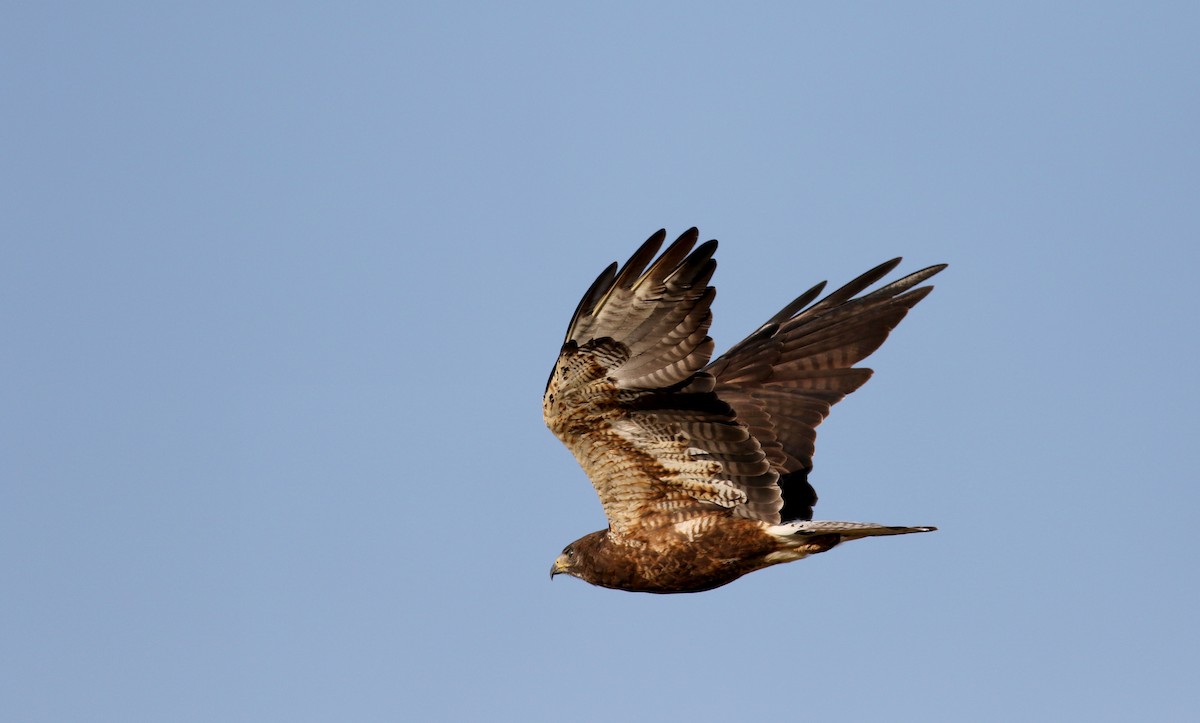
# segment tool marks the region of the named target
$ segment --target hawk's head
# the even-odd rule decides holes
[[[592,578],[596,567],[596,561],[603,553],[607,536],[607,529],[589,534],[565,547],[562,552],[556,559],[550,571],[551,578],[559,574],[567,574],[597,584]]]

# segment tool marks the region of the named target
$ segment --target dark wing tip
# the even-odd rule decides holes
[[[618,264],[614,261],[603,270],[593,282],[578,304],[568,325],[564,341],[569,341],[580,318],[593,310],[597,302],[612,288],[617,276]]]
[[[913,278],[917,279],[916,283],[926,280],[948,268],[950,264],[943,263],[930,266],[913,273],[909,275],[906,279]]]
[[[614,284],[615,288],[629,288],[642,273],[661,247],[666,237],[666,229],[659,229],[646,240],[622,266]]]

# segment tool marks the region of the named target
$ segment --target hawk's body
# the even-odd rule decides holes
[[[932,287],[913,288],[945,267],[932,266],[863,296],[854,297],[894,268],[899,259],[883,264],[809,307],[824,287],[820,283],[710,365],[713,343],[707,335],[711,313],[714,240],[695,248],[697,229],[688,230],[650,265],[666,234],[661,231],[650,238],[619,271],[615,263],[603,272],[580,302],[544,394],[543,409],[547,425],[570,449],[594,483],[610,525],[569,545],[552,568],[606,587],[645,592],[694,592],[718,587],[754,570],[827,550],[847,539],[932,530],[928,527],[888,527],[870,523],[810,522],[816,495],[808,481],[816,427],[835,403],[867,381],[872,371],[851,367],[877,349],[889,332]]]

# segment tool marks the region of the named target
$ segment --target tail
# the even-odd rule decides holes
[[[779,539],[789,548],[796,548],[808,554],[826,551],[843,542],[869,537],[897,535],[935,531],[937,527],[927,526],[889,526],[871,523],[833,521],[795,521],[768,527],[766,531]]]

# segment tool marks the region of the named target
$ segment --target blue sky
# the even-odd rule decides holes
[[[1200,13],[1192,3],[653,4],[570,7],[559,4],[27,4],[9,9],[0,32],[0,239],[0,576],[0,719],[25,721],[748,720],[783,717],[913,720],[1177,720],[1195,717],[1198,586],[1194,520],[1197,507],[1197,240],[1200,235]],[[908,270],[947,261],[934,291],[869,362],[878,373],[821,427],[816,456],[817,517],[940,526],[936,534],[862,542],[695,596],[614,593],[546,573],[562,545],[605,524],[590,485],[540,419],[540,395],[572,308],[597,272],[662,226],[674,234],[692,225],[721,240],[713,335],[722,350],[821,278],[837,284],[896,254]]]

